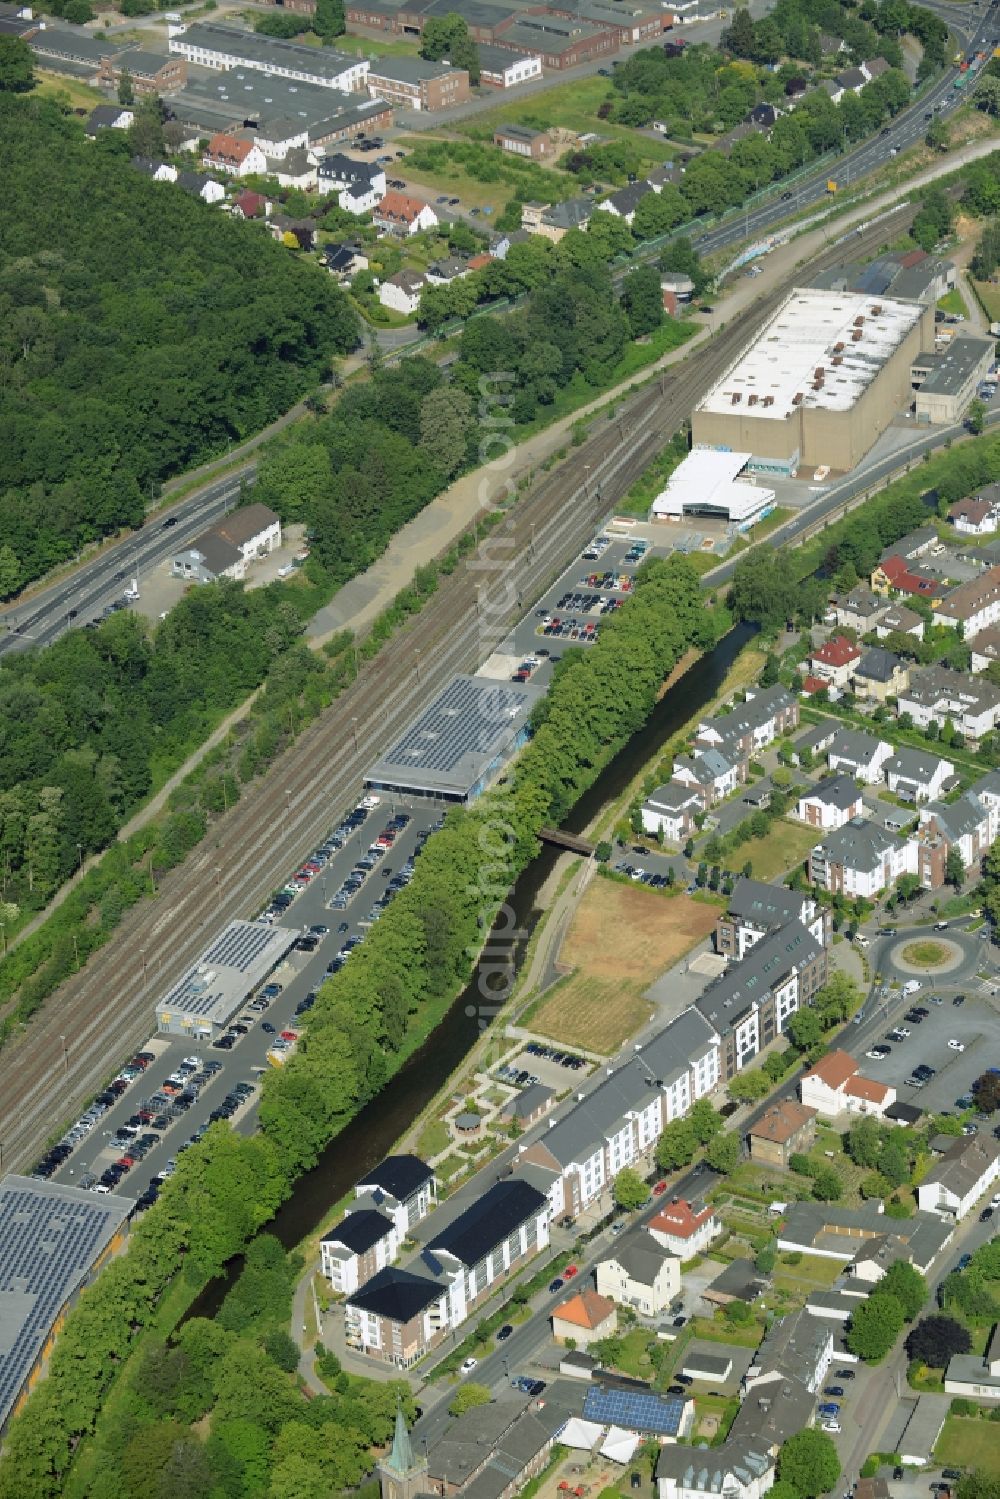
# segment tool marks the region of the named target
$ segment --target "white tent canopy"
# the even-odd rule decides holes
[[[603,1433],[604,1429],[601,1425],[576,1417],[572,1417],[559,1435],[558,1440],[561,1444],[574,1448],[590,1451]]]
[[[622,1465],[628,1465],[640,1443],[640,1436],[633,1432],[627,1431],[619,1427],[611,1426],[600,1449],[601,1456]]]

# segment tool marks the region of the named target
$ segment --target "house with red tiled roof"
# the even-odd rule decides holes
[[[551,1320],[553,1336],[557,1342],[565,1342],[571,1338],[577,1346],[586,1347],[598,1340],[613,1335],[617,1328],[617,1310],[614,1302],[591,1288],[587,1288],[557,1306],[553,1312]]]
[[[810,697],[822,692],[828,691],[830,684],[819,676],[809,674],[803,679],[801,691],[804,695]]]
[[[681,1198],[674,1198],[665,1204],[648,1224],[649,1231],[658,1243],[682,1260],[687,1260],[704,1251],[722,1229],[711,1206],[700,1203],[692,1204]]]
[[[394,190],[389,190],[374,209],[372,220],[376,227],[397,236],[406,237],[438,226],[438,217],[431,206],[422,200]]]
[[[882,560],[871,575],[870,583],[873,591],[884,596],[892,592],[909,594],[933,601],[943,596],[946,586],[942,580],[916,571],[909,566],[906,559],[896,556],[889,556]]]
[[[836,1049],[823,1056],[803,1077],[800,1084],[801,1101],[805,1106],[815,1109],[818,1114],[831,1117],[844,1113],[865,1113],[880,1118],[895,1101],[896,1093],[893,1087],[862,1075],[855,1059],[842,1050]]]
[[[266,217],[269,209],[268,200],[262,195],[245,189],[232,201],[232,216],[246,220]]]
[[[811,673],[823,680],[825,684],[841,688],[846,686],[862,654],[861,649],[844,635],[834,635],[810,656]]]
[[[211,138],[203,156],[203,164],[208,167],[238,177],[265,173],[268,167],[265,154],[253,139],[220,131]]]
[[[792,1099],[783,1099],[770,1106],[756,1123],[751,1126],[748,1132],[751,1159],[769,1165],[787,1168],[791,1155],[798,1153],[807,1153],[815,1141],[815,1110]]]

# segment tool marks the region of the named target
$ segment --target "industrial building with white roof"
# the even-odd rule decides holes
[[[752,453],[696,448],[681,463],[670,477],[665,488],[653,501],[652,516],[654,520],[677,520],[693,516],[722,519],[744,530],[769,512],[776,501],[774,491],[743,476],[752,458]]]
[[[693,445],[750,454],[749,467],[756,472],[793,473],[802,465],[823,465],[842,472],[853,468],[912,397],[911,367],[921,347],[934,347],[933,309],[919,303],[811,288],[794,290],[695,410],[692,422]]]

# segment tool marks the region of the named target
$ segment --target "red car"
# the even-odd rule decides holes
[[[280,1033],[281,1039],[288,1041],[293,1041],[297,1039],[297,1033],[290,1030],[285,1030]]]
[[[562,1275],[564,1279],[570,1279],[574,1277],[578,1274],[578,1268],[575,1264],[571,1264],[562,1271]]]
[[[118,1168],[126,1172],[134,1166],[135,1162],[134,1158],[127,1156],[122,1156],[113,1164]]]
[[[662,1180],[656,1183],[652,1189],[653,1195],[657,1196],[661,1195],[666,1191],[667,1187],[666,1181]]]

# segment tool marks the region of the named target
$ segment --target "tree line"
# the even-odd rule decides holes
[[[348,965],[323,986],[297,1054],[264,1081],[260,1134],[243,1138],[221,1123],[184,1154],[156,1204],[135,1224],[128,1253],[110,1264],[71,1312],[51,1354],[48,1374],[10,1427],[0,1465],[0,1499],[53,1499],[62,1493],[74,1450],[94,1428],[111,1379],[128,1357],[136,1335],[151,1327],[162,1291],[181,1267],[193,1286],[215,1273],[258,1232],[302,1173],[363,1103],[376,1094],[398,1064],[412,1020],[436,1012],[464,980],[512,879],[536,853],[538,828],[559,820],[653,708],[661,683],[688,646],[711,646],[728,616],[705,608],[697,574],[686,559],[676,557],[643,566],[633,595],[589,650],[570,650],[563,658],[548,696],[536,712],[534,734],[508,779],[469,810],[454,810],[420,855],[415,875]],[[259,1357],[242,1370],[242,1397],[256,1413]],[[486,848],[497,851],[483,880]]]
[[[8,596],[90,542],[141,522],[158,483],[260,429],[330,371],[330,360],[357,344],[357,320],[344,294],[312,267],[297,264],[270,239],[171,188],[142,178],[110,147],[86,141],[79,124],[49,100],[0,96],[0,154],[5,184],[5,208],[0,225],[0,404],[0,595]]]

